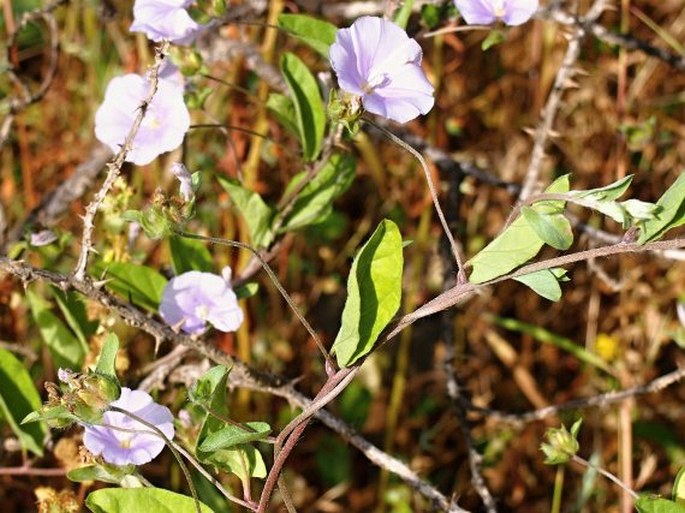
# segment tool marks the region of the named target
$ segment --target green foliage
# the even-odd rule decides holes
[[[67,474],[68,479],[75,482],[101,481],[103,482],[120,485],[123,481],[134,473],[138,468],[134,465],[117,466],[115,465],[103,464],[101,465],[89,465],[71,470]]]
[[[348,295],[342,315],[342,325],[333,345],[339,365],[343,367],[352,365],[360,358],[369,353],[381,332],[385,328],[399,308],[401,299],[403,262],[402,239],[398,228],[392,221],[383,220],[373,234],[357,254],[353,262],[348,279],[347,287]]]
[[[639,244],[644,244],[650,241],[659,239],[668,231],[685,223],[685,173],[681,173],[675,181],[666,191],[657,202],[660,210],[656,218],[646,221],[643,226],[638,241]]]
[[[151,311],[156,312],[161,302],[163,290],[168,281],[158,271],[148,266],[126,262],[115,262],[107,264],[97,261],[92,266],[92,270],[99,279],[106,279],[105,287],[122,296],[133,304],[141,306]]]
[[[194,270],[208,272],[212,272],[214,268],[214,263],[211,254],[204,243],[198,240],[191,239],[174,235],[168,239],[173,271],[177,275]]]
[[[544,241],[525,217],[521,216],[516,219],[488,245],[470,260],[472,271],[468,280],[475,284],[483,283],[504,275],[535,257],[543,246]],[[541,201],[532,207],[538,214],[553,217],[563,211],[564,201]],[[569,179],[566,175],[561,177],[548,187],[545,192],[552,193],[564,193],[569,191]]]
[[[88,351],[88,340],[97,330],[99,323],[97,320],[92,321],[88,319],[85,305],[80,295],[72,291],[64,292],[56,287],[51,287],[53,296],[69,327],[76,336],[86,352]]]
[[[86,506],[94,513],[129,513],[134,512],[157,513],[197,513],[196,502],[190,497],[159,488],[106,488],[90,493],[86,499]],[[209,507],[200,502],[201,513],[213,513]]]
[[[69,329],[51,310],[50,304],[32,290],[27,290],[26,296],[34,319],[44,341],[50,351],[55,367],[67,368],[77,370],[82,367],[88,349],[85,339],[82,343]]]
[[[356,172],[356,161],[354,157],[348,154],[333,154],[313,179],[308,182],[300,192],[284,222],[279,232],[292,231],[310,225],[319,223],[325,220],[333,211],[333,201],[343,194],[353,182]],[[301,172],[292,178],[286,189],[285,195],[308,177],[306,172]]]
[[[264,202],[260,195],[242,186],[238,181],[220,176],[218,179],[223,188],[227,191],[236,207],[243,217],[247,225],[251,240],[253,245],[257,247],[267,247],[273,239],[274,235],[271,230],[271,224],[274,214],[273,209]]]
[[[506,33],[500,30],[495,29],[491,30],[481,44],[481,50],[486,51],[493,47],[502,43],[506,40]]]
[[[207,452],[217,451],[216,450],[229,448],[237,445],[262,440],[270,434],[271,430],[270,425],[264,422],[247,422],[244,426],[234,425],[228,425],[219,430],[212,433],[207,436],[197,449]]]
[[[291,34],[297,37],[320,54],[323,58],[328,58],[329,48],[334,43],[337,31],[337,27],[331,23],[311,17],[307,15],[291,14],[281,14],[278,18],[278,22],[279,26]]]
[[[573,235],[571,225],[567,218],[561,213],[556,213],[551,215],[542,213],[534,208],[524,206],[521,210],[522,216],[533,229],[539,238],[545,243],[559,250],[566,250],[573,244]]]
[[[296,118],[295,108],[292,100],[287,96],[277,93],[271,93],[267,100],[266,107],[273,113],[280,124],[295,136],[299,136],[299,131],[297,123],[295,122]]]
[[[570,281],[566,275],[567,271],[561,268],[555,268],[553,269],[546,269],[539,271],[514,278],[517,281],[529,287],[539,295],[544,298],[555,302],[561,300],[562,292],[559,281]]]
[[[265,438],[271,430],[267,423],[257,422],[238,433],[228,428],[241,429],[236,426],[227,424],[223,419],[228,418],[228,413],[226,393],[226,386],[229,369],[224,366],[216,366],[208,371],[189,391],[189,398],[207,412],[196,443],[196,455],[201,462],[212,465],[222,470],[234,473],[246,485],[252,477],[261,478],[266,477],[266,467],[260,452],[245,442]],[[250,439],[242,442],[236,441],[240,436]],[[205,450],[205,443],[209,446],[211,450]]]
[[[41,398],[28,372],[22,363],[10,352],[4,349],[0,349],[0,411],[5,421],[7,421],[24,448],[39,456],[43,456],[43,442],[47,434],[47,425],[43,422],[37,422],[26,425],[21,423],[26,416],[41,408]]]
[[[685,467],[682,467],[678,473],[674,481],[672,496],[674,501],[680,504],[685,504]]]
[[[395,24],[402,28],[406,30],[407,24],[411,15],[414,4],[414,0],[405,0],[400,4],[400,8],[396,12],[393,20]]]
[[[495,324],[506,329],[519,332],[524,333],[543,343],[547,343],[555,346],[573,355],[580,360],[613,375],[613,371],[609,365],[600,357],[596,354],[588,351],[582,346],[576,343],[571,340],[551,332],[543,328],[519,321],[515,319],[493,317],[492,319]]]
[[[657,497],[647,496],[641,496],[635,503],[635,507],[639,513],[685,513],[685,506],[669,500]]]
[[[109,333],[101,349],[96,368],[96,373],[104,375],[118,381],[115,368],[116,358],[119,347],[119,341],[117,335],[113,333]]]
[[[303,147],[303,155],[305,160],[312,161],[316,159],[321,150],[326,122],[326,117],[324,105],[316,80],[307,67],[298,57],[291,53],[285,53],[281,60],[281,71],[288,87],[295,111],[299,136]]]
[[[340,484],[344,482],[350,482],[353,474],[353,466],[349,446],[338,438],[326,433],[317,444],[316,451],[314,457],[318,474],[326,487],[332,487]]]

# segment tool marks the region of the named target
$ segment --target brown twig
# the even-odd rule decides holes
[[[107,175],[105,181],[88,206],[83,221],[84,226],[82,236],[81,249],[78,261],[74,271],[74,277],[78,282],[85,279],[88,262],[89,254],[93,249],[92,244],[92,236],[94,228],[94,220],[98,211],[119,175],[127,155],[131,150],[133,142],[157,90],[159,78],[159,71],[163,63],[169,47],[169,41],[163,41],[157,48],[155,54],[155,61],[149,73],[149,87],[148,92],[138,108],[138,112],[130,129],[119,151],[107,165]]]

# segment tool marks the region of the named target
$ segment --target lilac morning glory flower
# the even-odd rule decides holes
[[[58,237],[53,231],[48,229],[45,229],[38,232],[30,233],[30,244],[35,247],[45,246],[57,241]]]
[[[136,0],[133,9],[134,19],[129,31],[136,32],[143,32],[151,41],[158,42],[165,39],[181,45],[187,45],[191,44],[203,26],[194,21],[186,10],[195,0]]]
[[[149,462],[160,454],[165,445],[165,441],[153,430],[141,423],[122,413],[114,411],[108,411],[103,414],[102,425],[86,425],[83,442],[86,448],[94,455],[101,455],[106,462],[116,465],[126,465],[130,464],[139,465]],[[122,387],[120,398],[110,404],[127,411],[157,427],[169,440],[174,437],[173,416],[169,409],[154,402],[152,398],[147,392]]]
[[[529,20],[537,10],[539,6],[539,0],[454,0],[456,6],[459,12],[467,24],[475,24],[488,25],[493,23],[498,19],[511,26],[521,25]]]
[[[399,122],[404,123],[430,111],[434,104],[433,93],[434,89],[427,79],[421,67],[422,51],[418,43],[407,36],[406,32],[394,23],[378,17],[365,16],[356,20],[350,28],[338,30],[335,43],[330,48],[329,57],[333,68],[337,75],[340,88],[349,94],[361,97],[363,107],[368,111]]]
[[[243,313],[238,304],[236,296],[231,287],[230,280],[230,268],[226,267],[222,276],[206,272],[192,271],[181,274],[168,282],[164,289],[159,311],[162,318],[171,326],[179,326],[185,333],[196,334],[203,332],[208,322],[218,330],[225,332],[237,331],[243,320]]]
[[[171,165],[171,170],[172,172],[180,182],[180,194],[186,202],[190,201],[194,193],[192,185],[192,175],[187,169],[185,165],[179,162],[176,162]]]
[[[151,102],[141,125],[134,139],[131,150],[125,159],[138,165],[144,165],[149,163],[161,154],[175,149],[181,144],[190,124],[190,116],[183,99],[183,93],[175,81],[159,78],[158,89]],[[113,78],[107,88],[104,100],[95,115],[95,134],[98,140],[106,144],[116,153],[124,142],[134,122],[139,106],[148,94],[150,81],[145,77],[135,74],[128,74],[123,76]]]

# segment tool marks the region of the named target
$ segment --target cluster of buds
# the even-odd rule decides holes
[[[63,428],[77,421],[89,423],[98,423],[109,407],[110,403],[118,398],[121,392],[120,386],[116,380],[109,376],[95,372],[79,373],[66,369],[60,369],[57,374],[62,386],[49,382],[45,385],[48,395],[48,401],[39,412],[35,412],[36,419],[25,418],[25,422],[32,420],[45,419],[51,427]]]

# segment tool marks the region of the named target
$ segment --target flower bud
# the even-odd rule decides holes
[[[541,444],[541,449],[545,455],[545,464],[553,465],[566,463],[575,456],[579,449],[579,444],[576,438],[582,419],[580,419],[573,424],[570,433],[563,424],[561,428],[552,428],[548,429],[545,436],[548,443]]]

